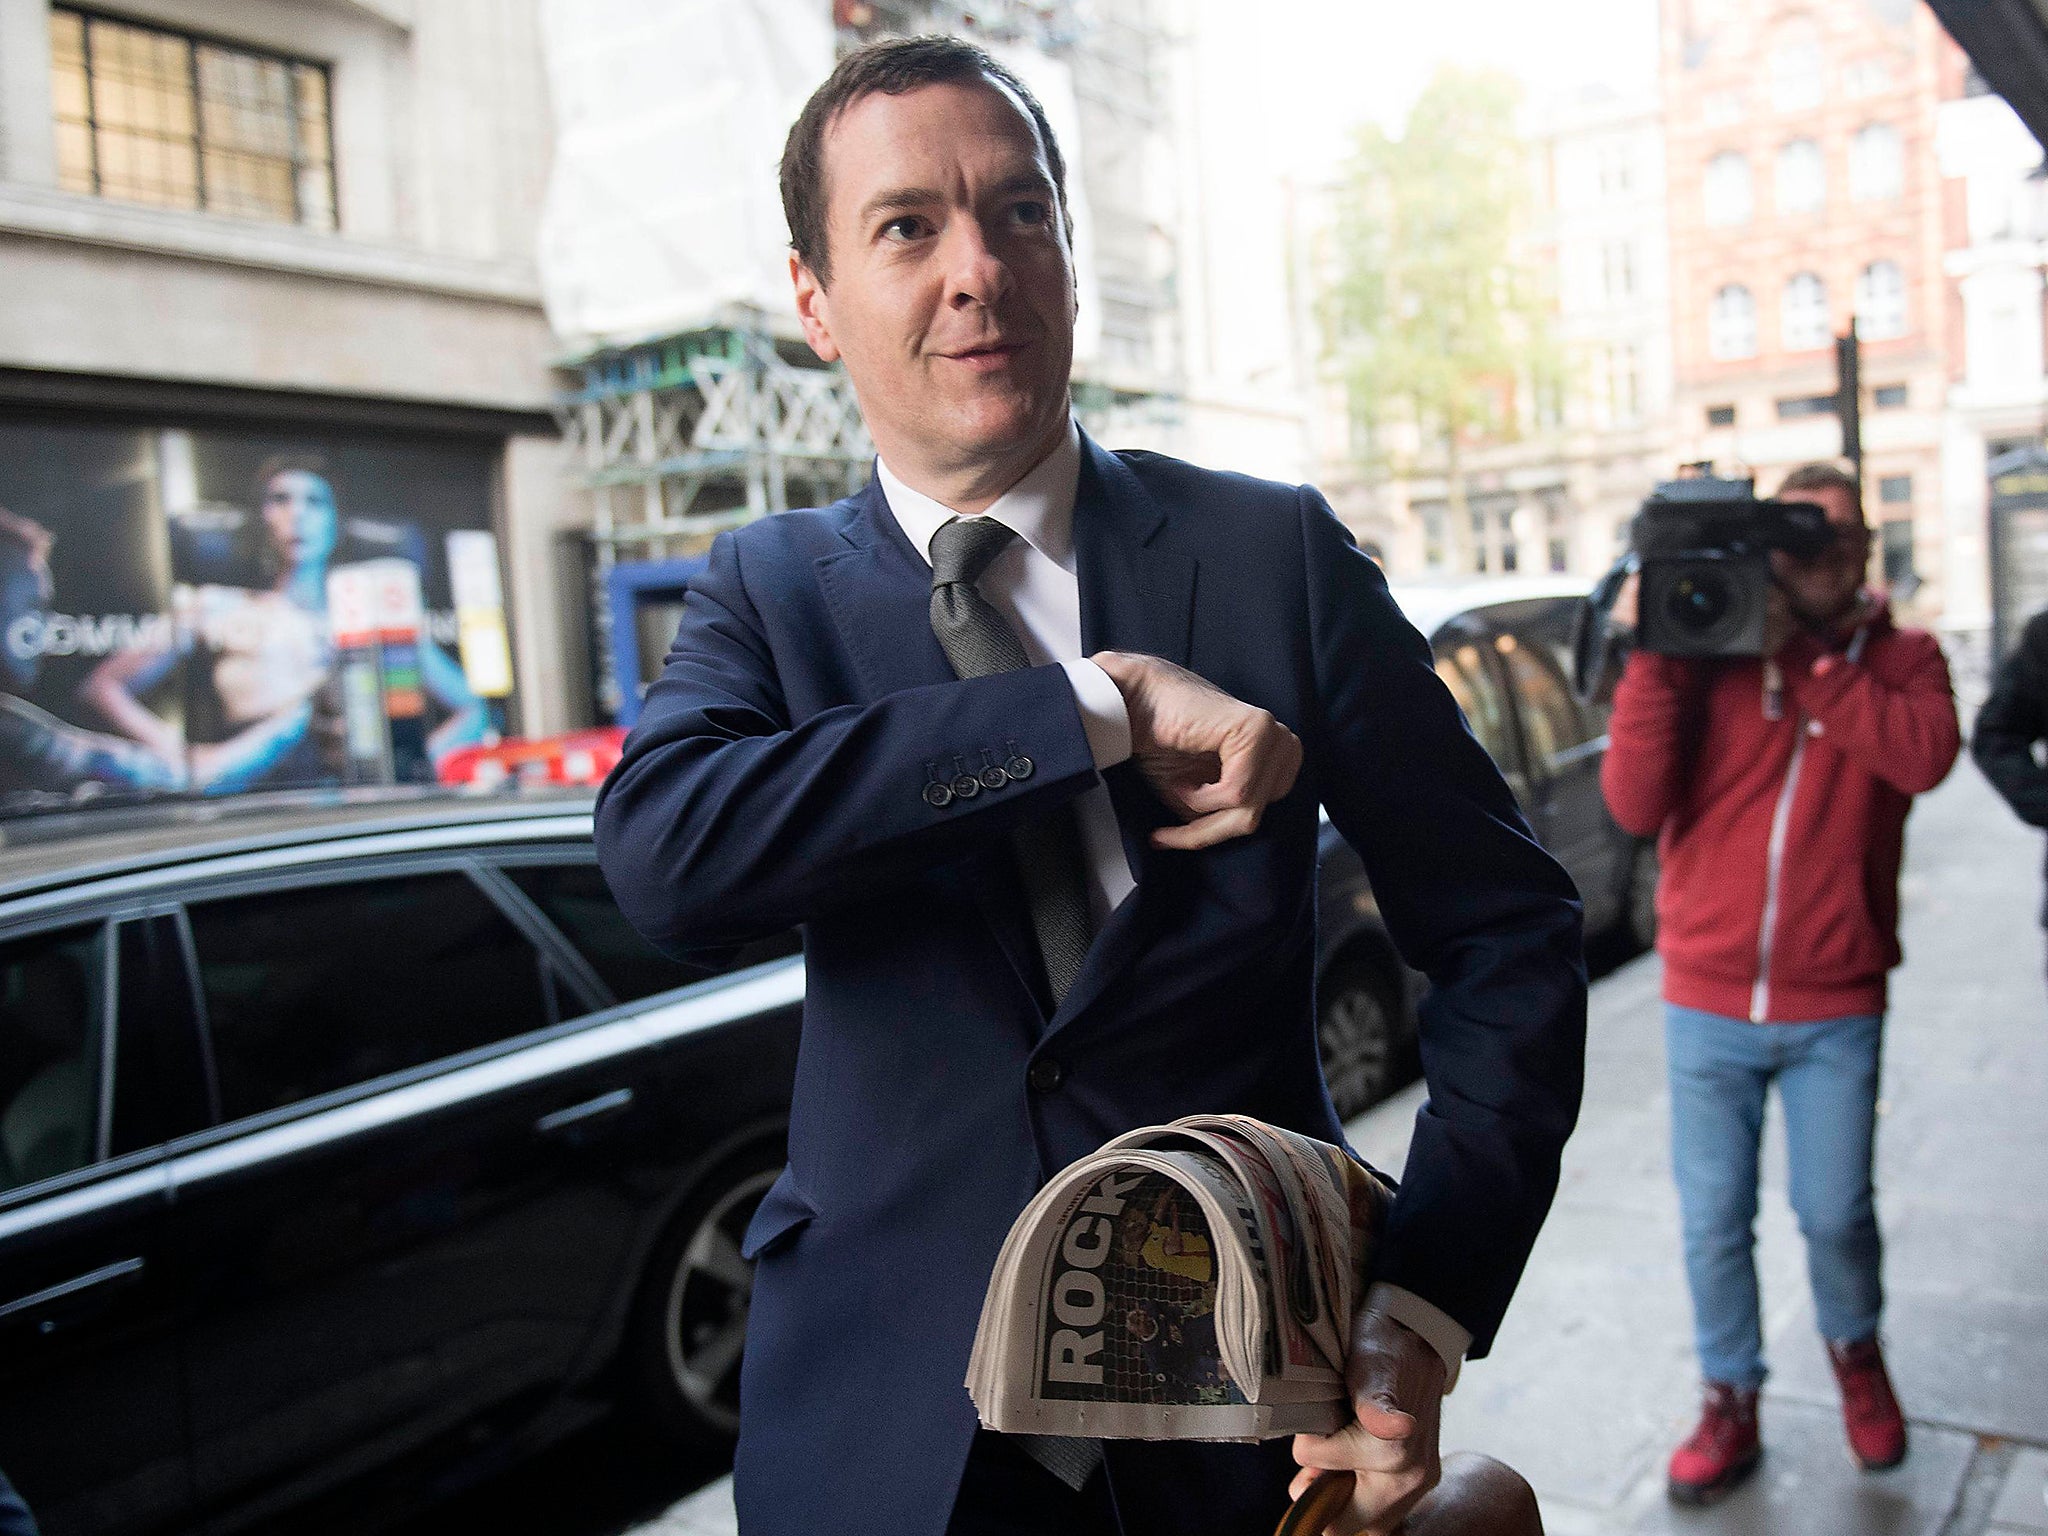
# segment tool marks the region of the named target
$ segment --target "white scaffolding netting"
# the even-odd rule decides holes
[[[834,61],[830,4],[812,0],[541,0],[543,41],[558,134],[539,236],[538,260],[545,307],[554,332],[572,345],[630,342],[714,323],[746,306],[778,316],[788,311],[787,238],[776,180],[776,165],[789,125]]]
[[[733,322],[750,309],[792,327],[787,239],[775,172],[789,126],[835,62],[830,0],[541,0],[543,42],[558,133],[539,237],[538,260],[544,305],[555,334],[572,348],[625,344]],[[1100,334],[1092,234],[1082,187],[1079,113],[1069,66],[1028,46],[991,48],[1041,100],[1066,158],[1080,302],[1076,360],[1094,357]]]

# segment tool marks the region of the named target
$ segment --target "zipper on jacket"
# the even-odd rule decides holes
[[[1783,858],[1789,827],[1789,821],[1807,738],[1814,727],[1803,712],[1797,715],[1794,745],[1774,811],[1767,844],[1766,890],[1759,936],[1758,972],[1752,991],[1750,1022],[1761,1025],[1767,1018],[1770,998],[1769,979],[1778,911]],[[1867,623],[1857,628],[1844,654],[1850,663],[1860,663],[1870,630]],[[1769,674],[1776,664],[1767,659],[1765,718],[1774,720],[1780,717],[1771,711]]]
[[[1796,736],[1783,783],[1774,809],[1767,845],[1766,884],[1759,939],[1758,972],[1752,991],[1750,1022],[1758,1025],[1766,1021],[1769,1003],[1769,978],[1775,927],[1777,921],[1784,850],[1788,834],[1790,816],[1808,732],[1807,721],[1802,714],[1796,718]]]

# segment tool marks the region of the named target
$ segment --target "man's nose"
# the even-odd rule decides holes
[[[949,302],[954,308],[974,304],[992,308],[1009,292],[1013,281],[1010,269],[979,219],[964,216],[951,221],[946,233]]]

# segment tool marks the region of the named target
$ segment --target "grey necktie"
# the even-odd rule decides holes
[[[930,547],[934,578],[929,610],[933,629],[957,677],[964,679],[1028,667],[1029,659],[1018,636],[1002,615],[979,592],[975,584],[987,567],[1016,536],[1014,530],[991,518],[953,517],[934,534]],[[1091,942],[1085,861],[1072,808],[1063,806],[1014,832],[1012,840],[1029,903],[1034,932],[1055,1006],[1066,995]],[[1088,1439],[1027,1435],[1014,1437],[1019,1447],[1077,1493],[1102,1460],[1100,1443]]]
[[[930,607],[932,627],[956,675],[962,680],[1026,667],[1030,664],[1021,641],[1003,615],[980,594],[974,583],[1017,534],[999,521],[980,516],[951,518],[932,537],[933,586]],[[1016,830],[1013,841],[1029,904],[1032,925],[1054,1003],[1065,999],[1092,940],[1086,864],[1073,809],[1064,806]]]

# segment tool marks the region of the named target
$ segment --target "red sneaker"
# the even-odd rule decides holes
[[[1850,1448],[1856,1461],[1866,1472],[1894,1467],[1904,1459],[1907,1447],[1906,1426],[1884,1364],[1878,1339],[1874,1336],[1847,1345],[1828,1340],[1827,1349],[1841,1392],[1844,1421]]]
[[[1667,1493],[1674,1502],[1690,1505],[1713,1504],[1738,1485],[1754,1470],[1762,1455],[1757,1416],[1757,1393],[1710,1381],[1704,1387],[1702,1416],[1689,1438],[1673,1452],[1668,1469]]]

